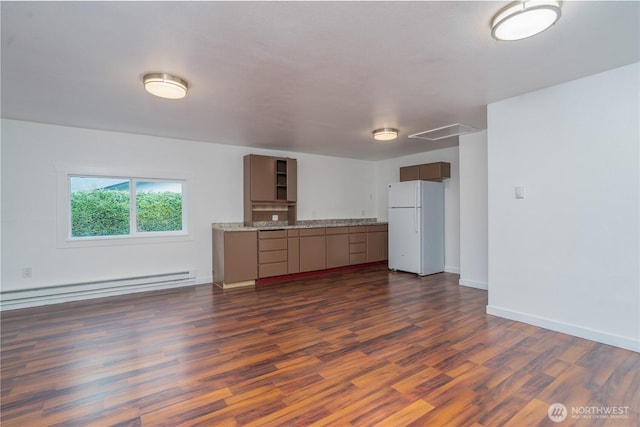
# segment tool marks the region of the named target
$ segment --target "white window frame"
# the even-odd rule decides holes
[[[189,230],[189,190],[191,178],[189,173],[170,173],[163,171],[132,171],[133,173],[122,173],[127,171],[92,168],[71,168],[57,166],[57,206],[57,247],[62,248],[68,248],[94,246],[101,246],[179,242],[192,240]],[[71,204],[70,177],[88,177],[121,179],[130,181],[130,233],[125,235],[101,236],[89,236],[73,237],[71,233]],[[135,196],[136,192],[135,184],[140,181],[147,182],[173,182],[182,184],[182,230],[176,231],[137,231],[136,204]]]

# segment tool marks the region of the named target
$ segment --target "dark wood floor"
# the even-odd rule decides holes
[[[1,421],[3,426],[180,426],[269,426],[276,425],[433,426],[638,425],[640,402],[640,354],[487,315],[487,292],[457,286],[458,276],[446,273],[422,278],[377,266],[248,289],[224,291],[214,286],[200,286],[2,312],[2,394]],[[628,407],[626,418],[571,418],[572,408]],[[565,421],[556,425],[546,416],[550,403],[563,403],[570,413]]]

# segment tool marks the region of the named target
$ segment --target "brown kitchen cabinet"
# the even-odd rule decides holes
[[[352,265],[388,260],[388,225],[379,224],[349,226],[345,225],[305,228],[264,229],[244,231],[235,230],[231,231],[221,227],[214,227],[212,232],[213,250],[213,281],[224,288],[231,287],[253,285],[257,279],[314,271],[318,271]]]
[[[288,274],[288,242],[286,230],[262,230],[258,232],[258,278],[263,278]]]
[[[296,229],[287,230],[288,252],[288,274],[300,273],[299,241],[299,231]]]
[[[333,268],[345,266],[350,264],[350,254],[349,231],[349,227],[342,226],[344,227],[326,227],[326,268]]]
[[[325,228],[311,228],[307,229],[299,229],[299,258],[300,272],[306,272],[326,269],[326,243]]]
[[[361,264],[367,262],[367,230],[366,226],[351,226],[349,229],[349,241],[350,245],[349,247],[350,265]]]
[[[434,162],[432,163],[408,166],[400,168],[400,182],[418,180],[437,181],[439,182],[446,178],[450,178],[450,163],[446,162]]]
[[[366,258],[367,262],[376,262],[383,261],[388,259],[388,225],[371,225],[367,227],[367,245]]]
[[[253,284],[258,275],[258,240],[256,231],[231,231],[213,230],[212,234],[213,252],[213,281],[223,287],[226,285],[242,285]]]
[[[251,154],[244,157],[244,182],[243,186],[244,198],[244,224],[251,227],[256,222],[269,222],[274,221],[285,222],[292,226],[296,221],[297,184],[297,159],[274,157]]]
[[[248,189],[250,200],[255,201],[275,201],[276,197],[275,176],[275,169],[276,165],[273,157],[254,155],[246,155],[244,161],[245,185],[248,185]]]

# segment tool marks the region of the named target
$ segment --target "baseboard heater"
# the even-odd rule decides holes
[[[26,289],[0,292],[0,310],[7,310],[53,304],[71,301],[95,298],[154,290],[186,286],[195,284],[195,271],[182,271],[178,272],[103,280]]]

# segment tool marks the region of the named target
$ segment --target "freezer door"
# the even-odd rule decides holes
[[[421,267],[421,235],[420,222],[415,220],[420,217],[420,209],[408,208],[389,208],[389,256],[388,265],[390,269],[398,270],[415,273],[420,273]]]
[[[422,194],[421,191],[421,181],[407,181],[405,182],[395,183],[389,184],[388,197],[388,207],[392,208],[397,207],[408,207],[421,206],[420,202]]]
[[[422,185],[423,199],[424,201],[422,209],[420,222],[422,226],[422,262],[421,271],[417,274],[424,275],[438,273],[444,271],[444,188],[441,182],[424,182]]]

